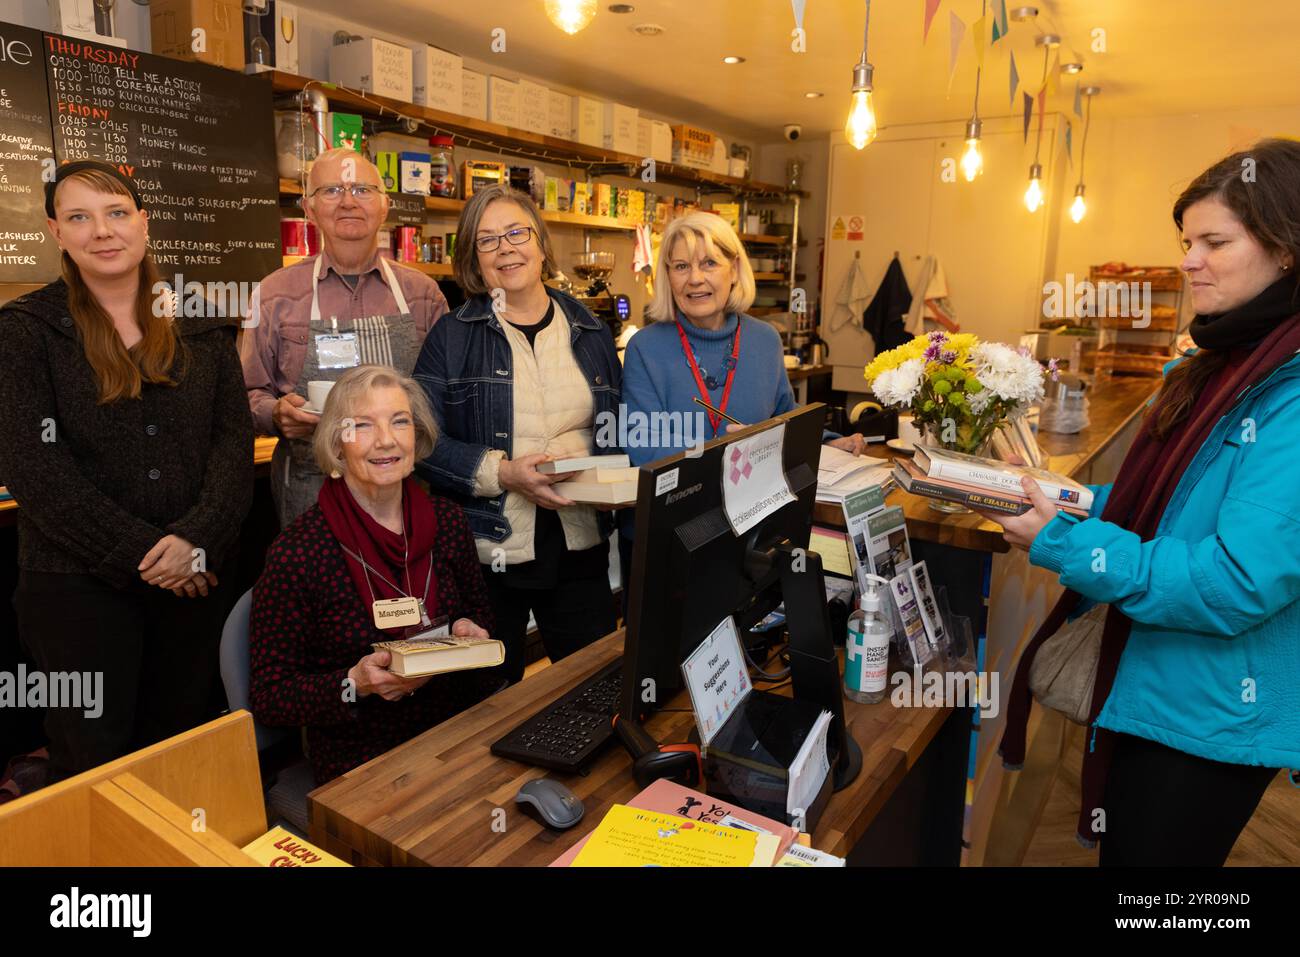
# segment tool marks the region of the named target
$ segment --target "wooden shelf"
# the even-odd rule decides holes
[[[454,275],[453,266],[449,264],[420,262],[401,262],[397,260],[389,260],[395,263],[412,268],[434,277],[450,277]],[[309,257],[293,256],[283,256],[282,265],[286,267],[302,261]]]
[[[788,245],[788,238],[780,236],[752,234],[743,233],[738,235],[742,242],[768,244],[781,246]]]
[[[271,71],[273,90],[277,93],[297,93],[310,83],[318,86],[333,105],[377,119],[382,111],[412,118],[430,133],[451,134],[463,147],[470,138],[482,144],[485,139],[502,154],[530,156],[543,149],[552,157],[545,162],[626,166],[632,175],[639,175],[643,157],[604,149],[374,95],[357,92],[322,81],[280,71]],[[712,187],[718,190],[783,198],[787,191],[783,186],[742,179],[666,162],[656,162],[656,181],[686,186]]]
[[[638,224],[631,221],[584,214],[542,210],[542,219],[551,224],[618,231],[633,231]],[[426,210],[432,213],[444,213],[458,216],[463,209],[466,201],[461,199],[428,196],[424,198]],[[296,181],[281,178],[280,183],[280,192],[282,196],[301,196],[302,188]]]
[[[788,278],[786,274],[775,272],[755,272],[754,276],[755,282],[784,282]]]

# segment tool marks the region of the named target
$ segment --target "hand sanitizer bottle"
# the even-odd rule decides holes
[[[894,631],[892,624],[883,614],[880,586],[889,587],[885,578],[868,574],[866,584],[857,609],[849,616],[845,656],[844,684],[846,698],[861,703],[877,703],[886,697],[889,652]]]

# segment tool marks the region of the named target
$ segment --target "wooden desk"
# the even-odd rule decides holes
[[[617,658],[622,652],[623,634],[620,630],[310,793],[310,840],[355,864],[460,866],[467,865],[545,866],[597,825],[612,804],[627,801],[640,790],[631,777],[631,759],[617,742],[605,750],[585,775],[562,778],[586,805],[586,815],[579,825],[560,834],[549,830],[516,808],[513,796],[524,783],[550,772],[492,756],[487,749],[496,738]],[[847,726],[863,752],[863,769],[855,781],[832,798],[813,835],[813,847],[841,856],[848,854],[950,716],[951,708],[895,708],[888,699],[874,706],[845,701]],[[649,732],[662,742],[685,741],[694,720],[690,712],[662,710],[648,722]],[[690,709],[686,693],[681,692],[667,707]],[[960,786],[953,813],[960,814]]]
[[[833,366],[823,364],[821,365],[803,365],[787,370],[787,375],[795,394],[795,399],[798,406],[807,404],[809,381],[813,378],[817,378],[832,375]]]

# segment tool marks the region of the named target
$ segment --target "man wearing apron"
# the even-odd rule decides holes
[[[334,382],[348,369],[364,364],[386,364],[410,376],[429,328],[448,310],[446,301],[432,277],[378,255],[375,239],[388,214],[389,200],[376,167],[360,154],[344,148],[322,152],[311,169],[304,195],[305,214],[320,230],[323,248],[318,256],[278,270],[262,281],[252,302],[240,345],[244,376],[257,433],[279,436],[272,460],[271,486],[282,528],[315,503],[323,478],[315,466],[311,445],[320,410],[309,406],[309,382]]]

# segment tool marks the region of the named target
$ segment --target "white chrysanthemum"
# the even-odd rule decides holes
[[[993,393],[990,389],[986,388],[979,392],[968,395],[967,402],[971,412],[977,416],[982,414],[994,397]]]
[[[875,380],[872,390],[884,406],[908,407],[920,391],[925,375],[925,363],[923,359],[915,358],[906,361],[894,369],[883,371]]]
[[[987,406],[994,396],[1026,407],[1043,397],[1043,372],[1037,361],[1001,343],[981,343],[971,350],[971,361],[977,378],[991,394],[983,400],[983,406]]]

